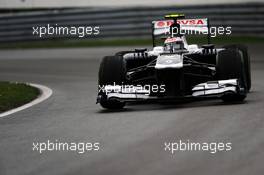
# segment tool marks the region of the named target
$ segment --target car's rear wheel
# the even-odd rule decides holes
[[[240,87],[245,89],[247,89],[247,84],[246,79],[245,68],[243,62],[243,57],[238,49],[227,49],[219,52],[217,56],[217,68],[216,66],[217,77],[219,80],[234,79],[238,79]],[[235,94],[231,92],[227,93],[222,96],[223,101],[242,101],[245,99],[247,90],[244,91],[246,92],[239,94]]]
[[[122,84],[125,80],[126,68],[125,63],[122,56],[107,56],[105,57],[104,57],[100,65],[99,72],[99,76],[98,83],[100,87],[102,87],[108,85],[122,85]],[[125,106],[125,102],[121,102],[117,100],[110,100],[106,98],[106,94],[103,92],[98,92],[101,96],[100,103],[103,108],[112,109],[120,109],[124,107]]]
[[[224,46],[224,48],[229,49],[237,49],[241,51],[243,56],[244,67],[246,75],[247,89],[249,92],[251,88],[251,72],[250,57],[248,53],[248,51],[247,47],[243,45],[239,45],[239,44],[237,45],[233,44],[235,45],[230,45]]]

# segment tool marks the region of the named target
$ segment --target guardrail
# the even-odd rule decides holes
[[[89,36],[83,39],[100,38],[116,38],[116,39],[124,37],[145,37],[151,35],[151,21],[161,19],[165,14],[179,12],[184,13],[189,17],[208,17],[212,26],[232,26],[232,34],[237,35],[245,35],[264,36],[264,3],[251,3],[247,4],[236,4],[214,5],[184,6],[158,7],[149,7],[127,8],[89,8],[67,9],[47,10],[45,11],[23,12],[7,14],[0,14],[0,43],[6,42],[29,41],[44,39],[56,39],[60,38],[67,39],[81,39],[77,37],[67,36],[45,36],[43,39],[33,34],[32,26],[45,26],[48,24],[55,26],[56,24],[59,26],[100,26],[100,34],[96,36]]]

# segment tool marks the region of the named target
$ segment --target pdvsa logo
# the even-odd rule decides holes
[[[207,23],[206,19],[180,19],[182,20],[177,20],[177,23],[181,25],[206,25]],[[155,28],[163,28],[171,26],[174,23],[173,20],[165,20],[163,21],[156,21],[155,24]]]
[[[156,24],[156,26],[160,28],[167,27],[171,26],[174,22],[171,20],[170,21],[168,20],[166,21],[158,21]]]

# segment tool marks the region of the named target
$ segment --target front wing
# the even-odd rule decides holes
[[[245,90],[244,88],[240,86],[239,81],[236,79],[228,79],[230,80],[225,80],[211,81],[203,83],[197,85],[192,88],[192,94],[185,96],[182,97],[187,98],[193,97],[191,98],[202,97],[214,97],[218,98],[224,96],[222,95],[231,94],[245,94]],[[100,92],[97,99],[97,103],[101,103],[100,102],[103,97],[109,100],[125,101],[123,102],[134,101],[156,100],[164,100],[168,99],[179,98],[180,97],[166,97],[150,96],[148,91],[147,90],[143,90],[133,86],[130,86],[130,89],[124,89],[123,86],[115,85],[116,86],[108,85],[103,88],[100,90],[104,91],[103,96]]]

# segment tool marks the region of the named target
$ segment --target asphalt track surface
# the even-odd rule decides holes
[[[264,93],[264,62],[263,45],[257,45],[249,46],[252,62],[252,90],[244,104],[225,104],[220,100],[198,101],[188,103],[166,104],[168,105],[154,104],[128,105],[125,110],[113,112],[101,109],[95,102],[97,90],[97,75],[100,59],[104,55],[108,55],[120,50],[126,50],[126,48],[109,48],[72,49],[4,50],[0,51],[0,80],[6,80],[36,83],[48,86],[53,90],[53,96],[44,102],[33,107],[9,116],[0,119],[0,175],[7,175],[74,175],[80,174],[99,175],[189,175],[193,174],[198,175],[259,175],[264,173]],[[32,142],[38,142],[55,141],[56,139],[63,142],[100,142],[100,151],[94,151],[81,154],[74,152],[53,151],[40,154],[32,149]],[[164,142],[176,142],[180,140],[195,142],[232,142],[232,150],[227,152],[219,152],[215,154],[201,151],[193,151],[177,152],[173,155],[168,152],[164,151]]]

